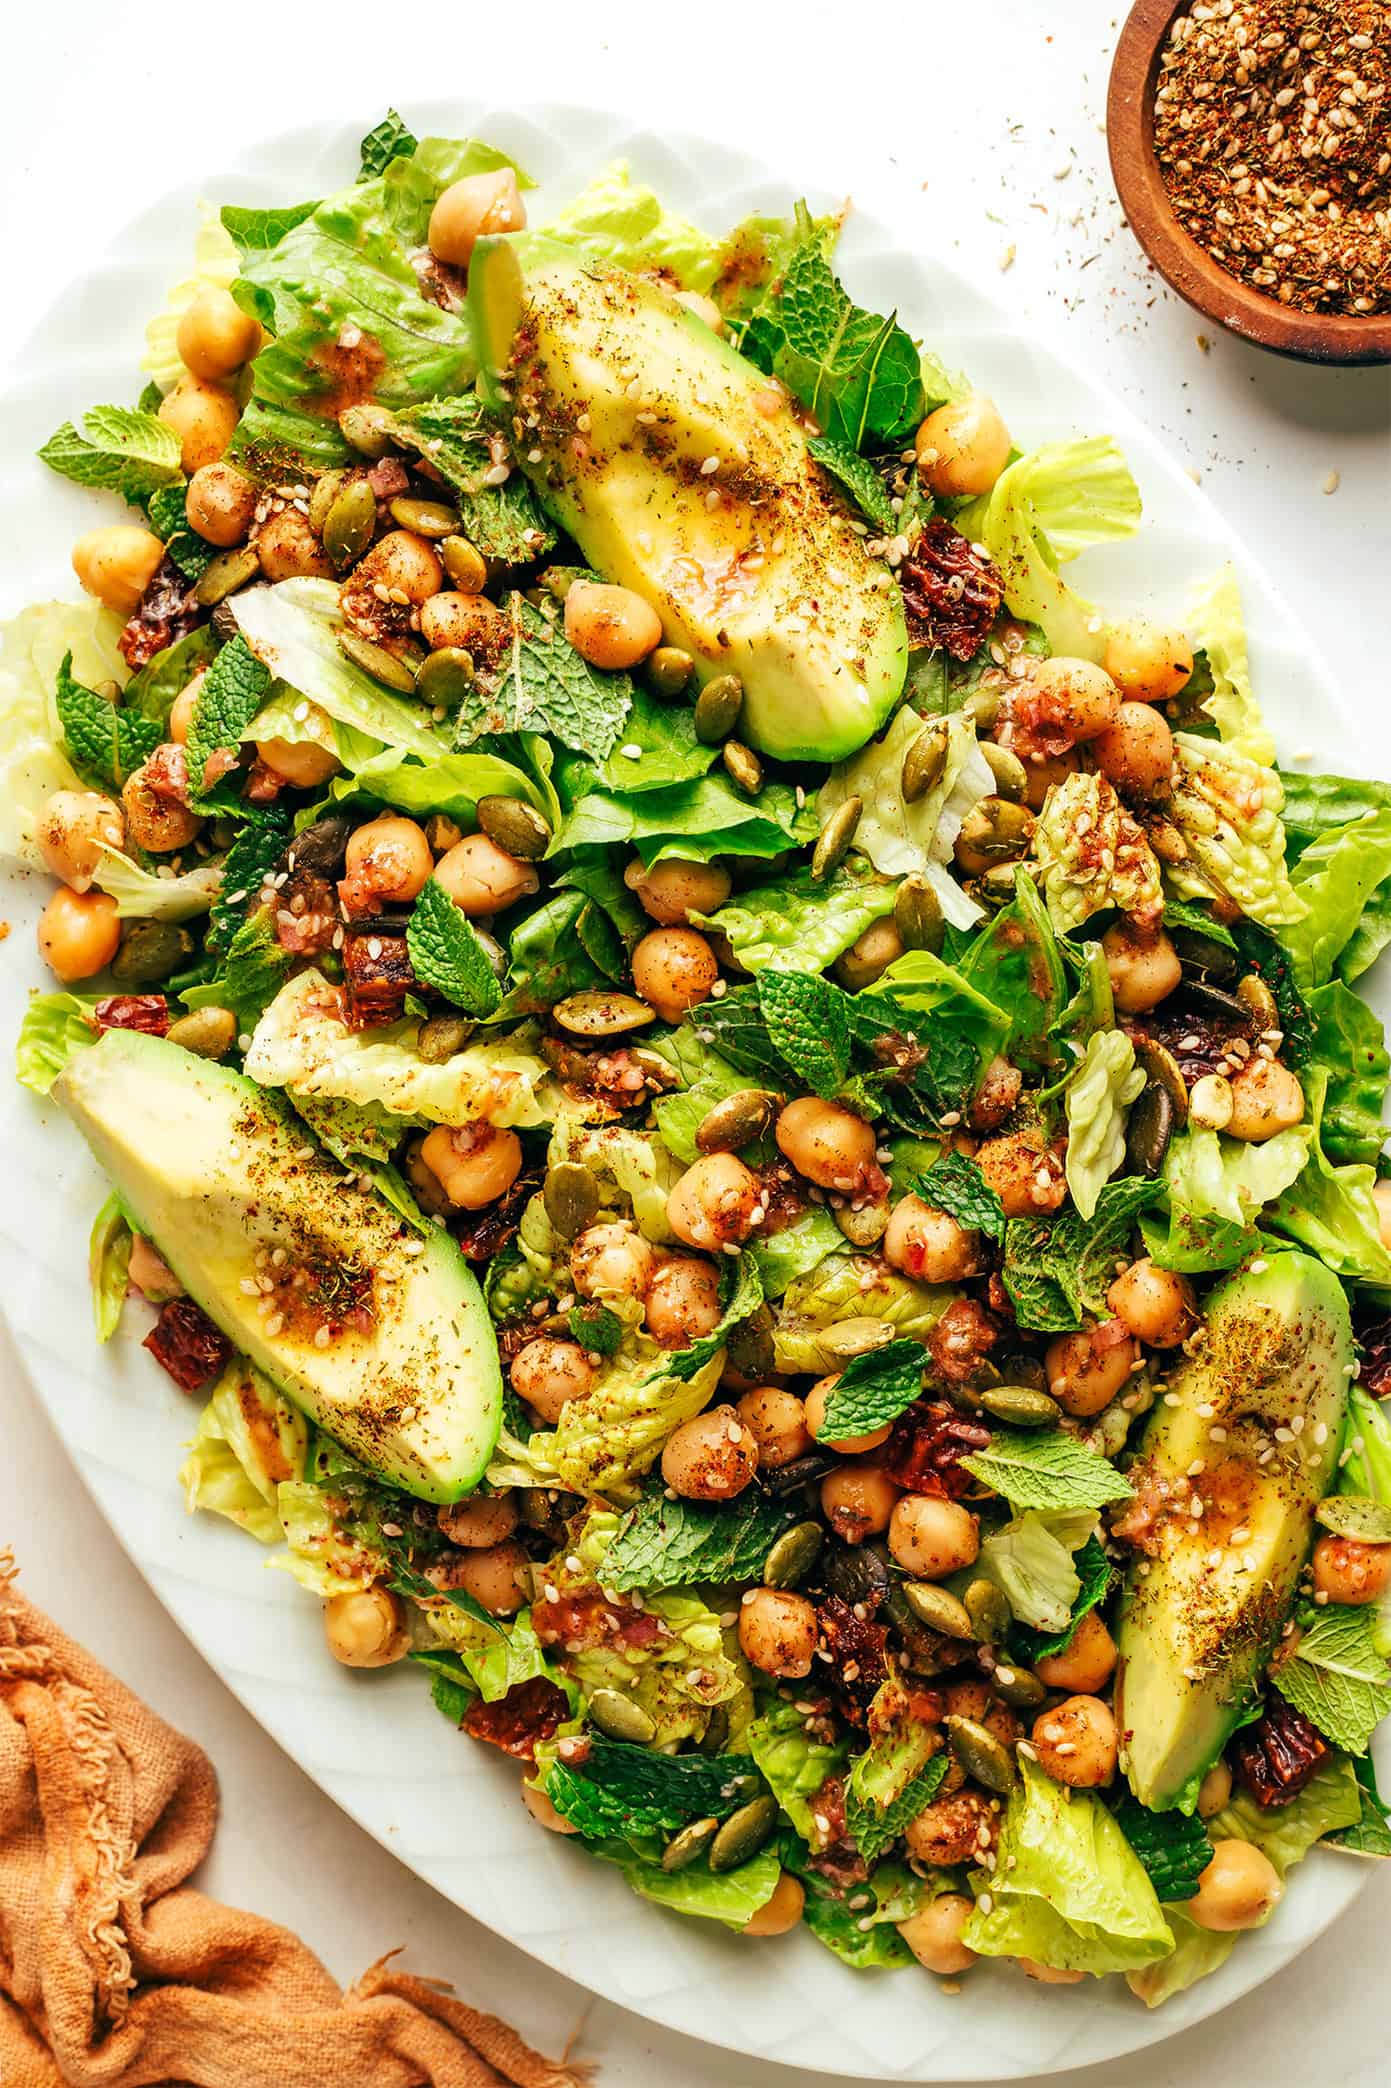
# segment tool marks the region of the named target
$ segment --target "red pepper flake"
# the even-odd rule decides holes
[[[170,1027],[170,1015],[166,998],[162,994],[110,996],[98,1002],[92,1011],[98,1030],[125,1029],[161,1037],[167,1034]]]
[[[946,519],[935,516],[926,523],[898,570],[910,642],[915,647],[943,648],[957,660],[968,661],[979,651],[998,613],[1003,595],[1003,580],[998,568]]]
[[[196,1303],[185,1297],[166,1302],[144,1344],[183,1391],[190,1393],[198,1391],[225,1366],[232,1353],[230,1343]]]
[[[570,1715],[568,1701],[562,1689],[547,1677],[534,1677],[510,1689],[504,1696],[492,1703],[478,1701],[470,1705],[461,1722],[461,1728],[468,1736],[492,1746],[517,1759],[534,1762],[536,1744],[550,1738]]]
[[[1275,1690],[1270,1690],[1262,1716],[1236,1735],[1230,1746],[1237,1776],[1262,1808],[1279,1807],[1291,1801],[1308,1784],[1329,1755],[1330,1748],[1306,1716]]]

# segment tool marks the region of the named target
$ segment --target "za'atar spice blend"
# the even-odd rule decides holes
[[[1174,20],[1161,60],[1155,103],[1154,146],[1166,188],[1183,227],[1232,275],[1299,311],[1371,316],[1391,312],[1391,9],[1387,0],[1199,0]]]

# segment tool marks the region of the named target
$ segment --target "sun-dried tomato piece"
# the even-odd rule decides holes
[[[962,1297],[953,1301],[931,1329],[926,1345],[937,1376],[949,1385],[967,1384],[976,1378],[998,1336],[998,1328],[987,1309],[974,1299]]]
[[[1230,1746],[1238,1779],[1264,1809],[1288,1804],[1309,1783],[1331,1751],[1327,1743],[1304,1714],[1273,1689],[1268,1694],[1262,1717],[1236,1735]]]
[[[133,671],[144,667],[151,658],[205,621],[208,612],[195,600],[192,584],[166,553],[117,640],[119,650]]]
[[[467,1260],[487,1260],[515,1237],[528,1200],[540,1188],[544,1178],[541,1171],[519,1174],[508,1190],[492,1204],[467,1216],[454,1230],[454,1237]]]
[[[959,1499],[977,1483],[960,1465],[960,1458],[987,1449],[991,1440],[990,1429],[960,1414],[946,1402],[919,1399],[896,1422],[879,1461],[892,1479],[906,1490]]]
[[[143,1343],[181,1389],[191,1393],[199,1390],[224,1367],[231,1355],[231,1344],[195,1302],[183,1296],[169,1301],[161,1309],[155,1325]]]
[[[914,546],[898,567],[910,643],[917,647],[942,647],[958,660],[967,661],[977,653],[998,613],[1003,595],[1003,578],[995,564],[946,519],[934,516],[922,529]]]
[[[98,1002],[92,1013],[98,1029],[127,1029],[157,1036],[165,1036],[171,1026],[167,999],[161,994],[110,996]]]
[[[510,1689],[503,1697],[489,1704],[479,1700],[469,1706],[460,1727],[470,1737],[497,1747],[511,1757],[532,1762],[537,1744],[551,1737],[569,1716],[569,1703],[562,1689],[547,1677],[534,1677]]]
[[[1391,1316],[1383,1316],[1360,1323],[1356,1329],[1359,1352],[1358,1381],[1364,1390],[1379,1399],[1391,1394]]]
[[[348,935],[342,950],[348,1027],[358,1029],[392,1023],[403,1015],[406,994],[417,986],[404,934],[386,935],[376,933]]]
[[[830,1657],[825,1666],[825,1682],[835,1693],[843,1716],[853,1724],[864,1725],[867,1706],[888,1672],[885,1651],[887,1629],[867,1616],[856,1616],[856,1608],[837,1595],[830,1595],[816,1605],[820,1648]]]

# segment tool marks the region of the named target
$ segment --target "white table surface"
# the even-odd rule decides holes
[[[389,98],[409,117],[413,94],[478,93],[497,99],[589,100],[756,146],[773,164],[876,201],[907,233],[992,273],[1015,250],[999,284],[1017,306],[1020,329],[1046,332],[1117,390],[1159,431],[1278,580],[1347,685],[1384,709],[1391,383],[1386,371],[1318,371],[1270,358],[1206,327],[1153,276],[1122,225],[1104,160],[1103,91],[1120,13],[1104,0],[1001,0],[794,11],[774,0],[706,0],[695,10],[608,0],[598,9],[533,0],[529,8],[388,10],[349,0],[297,8],[258,1],[189,11],[126,0],[13,1],[7,11],[0,177],[6,229],[3,351],[112,234],[170,185],[228,162],[262,136],[311,118],[360,113],[366,130]],[[575,2031],[607,2088],[809,2088],[819,2078],[753,2062],[658,2031],[531,1962],[420,1884],[339,1813],[250,1720],[164,1614],[91,1507],[5,1342],[0,1352],[5,1454],[0,1460],[0,1540],[14,1545],[28,1592],[213,1755],[223,1780],[224,1816],[206,1886],[298,1928],[343,1980],[398,1943],[414,1969],[451,1978],[466,1997],[504,2011],[541,2044],[558,2050]],[[1242,2088],[1314,2078],[1365,2088],[1391,2081],[1384,1964],[1391,1873],[1287,1973],[1211,2024],[1122,2064],[1127,2088],[1216,2083]],[[1079,2084],[1122,2078],[1119,2066],[1054,2078]]]

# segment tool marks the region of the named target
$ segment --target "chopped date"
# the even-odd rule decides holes
[[[191,583],[166,552],[118,640],[119,651],[134,672],[145,666],[155,655],[195,628],[208,614],[196,601]]]
[[[913,547],[898,568],[910,642],[915,647],[943,648],[957,660],[968,661],[979,651],[1000,609],[1004,582],[996,565],[947,520],[936,516],[926,523]]]
[[[1356,1328],[1359,1348],[1358,1382],[1366,1392],[1379,1399],[1391,1394],[1391,1317],[1382,1316],[1362,1323]]]
[[[272,887],[264,896],[275,908],[275,935],[281,947],[297,955],[319,954],[331,948],[340,925],[338,909],[333,889],[326,879],[307,867],[302,866],[290,872],[287,882],[278,889]]]
[[[356,1030],[398,1021],[403,1014],[406,994],[418,985],[408,951],[405,936],[349,935],[344,942],[343,959],[347,1025]]]
[[[904,1489],[958,1500],[975,1486],[974,1478],[960,1466],[962,1457],[988,1449],[991,1439],[990,1429],[960,1414],[945,1401],[918,1400],[894,1424],[881,1460],[890,1477]]]
[[[187,1298],[176,1298],[163,1305],[155,1325],[143,1343],[184,1392],[197,1392],[224,1367],[231,1355],[230,1343],[196,1303]]]
[[[1273,1689],[1268,1694],[1262,1717],[1236,1735],[1231,1745],[1237,1777],[1262,1808],[1278,1807],[1291,1801],[1309,1783],[1331,1751],[1327,1743],[1304,1714]]]
[[[843,1716],[853,1725],[864,1726],[867,1706],[887,1674],[886,1653],[887,1629],[867,1616],[856,1615],[856,1608],[834,1593],[817,1604],[819,1650],[826,1655],[825,1682],[834,1692]]]
[[[471,1261],[488,1260],[515,1236],[528,1200],[540,1189],[544,1176],[542,1171],[519,1174],[508,1190],[492,1204],[479,1211],[470,1213],[454,1229],[454,1236],[464,1256]]]
[[[148,790],[187,809],[191,806],[191,789],[186,752],[183,745],[171,741],[158,746],[144,764],[144,781]]]
[[[366,473],[367,482],[378,500],[389,500],[406,493],[409,489],[409,476],[401,461],[393,456],[377,460]]]
[[[544,1036],[540,1043],[540,1054],[576,1098],[583,1099],[608,1113],[608,1121],[647,1102],[652,1095],[679,1085],[679,1078],[656,1055],[623,1047],[607,1050],[585,1050],[563,1038]]]
[[[537,1744],[551,1737],[570,1714],[568,1701],[562,1689],[547,1677],[534,1677],[509,1689],[503,1697],[489,1704],[479,1700],[468,1707],[460,1726],[469,1737],[497,1747],[512,1758],[532,1762]]]
[[[973,1299],[962,1297],[953,1301],[928,1334],[926,1346],[937,1376],[950,1385],[968,1384],[975,1378],[998,1336],[998,1329],[989,1312]]]
[[[1253,1047],[1257,1033],[1255,1023],[1234,999],[1230,1011],[1215,997],[1199,1003],[1182,990],[1134,1022],[1122,1020],[1121,1026],[1135,1041],[1150,1040],[1171,1052],[1189,1086],[1207,1075],[1228,1069],[1232,1045],[1239,1041]]]
[[[166,997],[160,994],[110,996],[98,1002],[92,1013],[98,1029],[126,1029],[163,1037],[170,1029],[170,1015]]]

